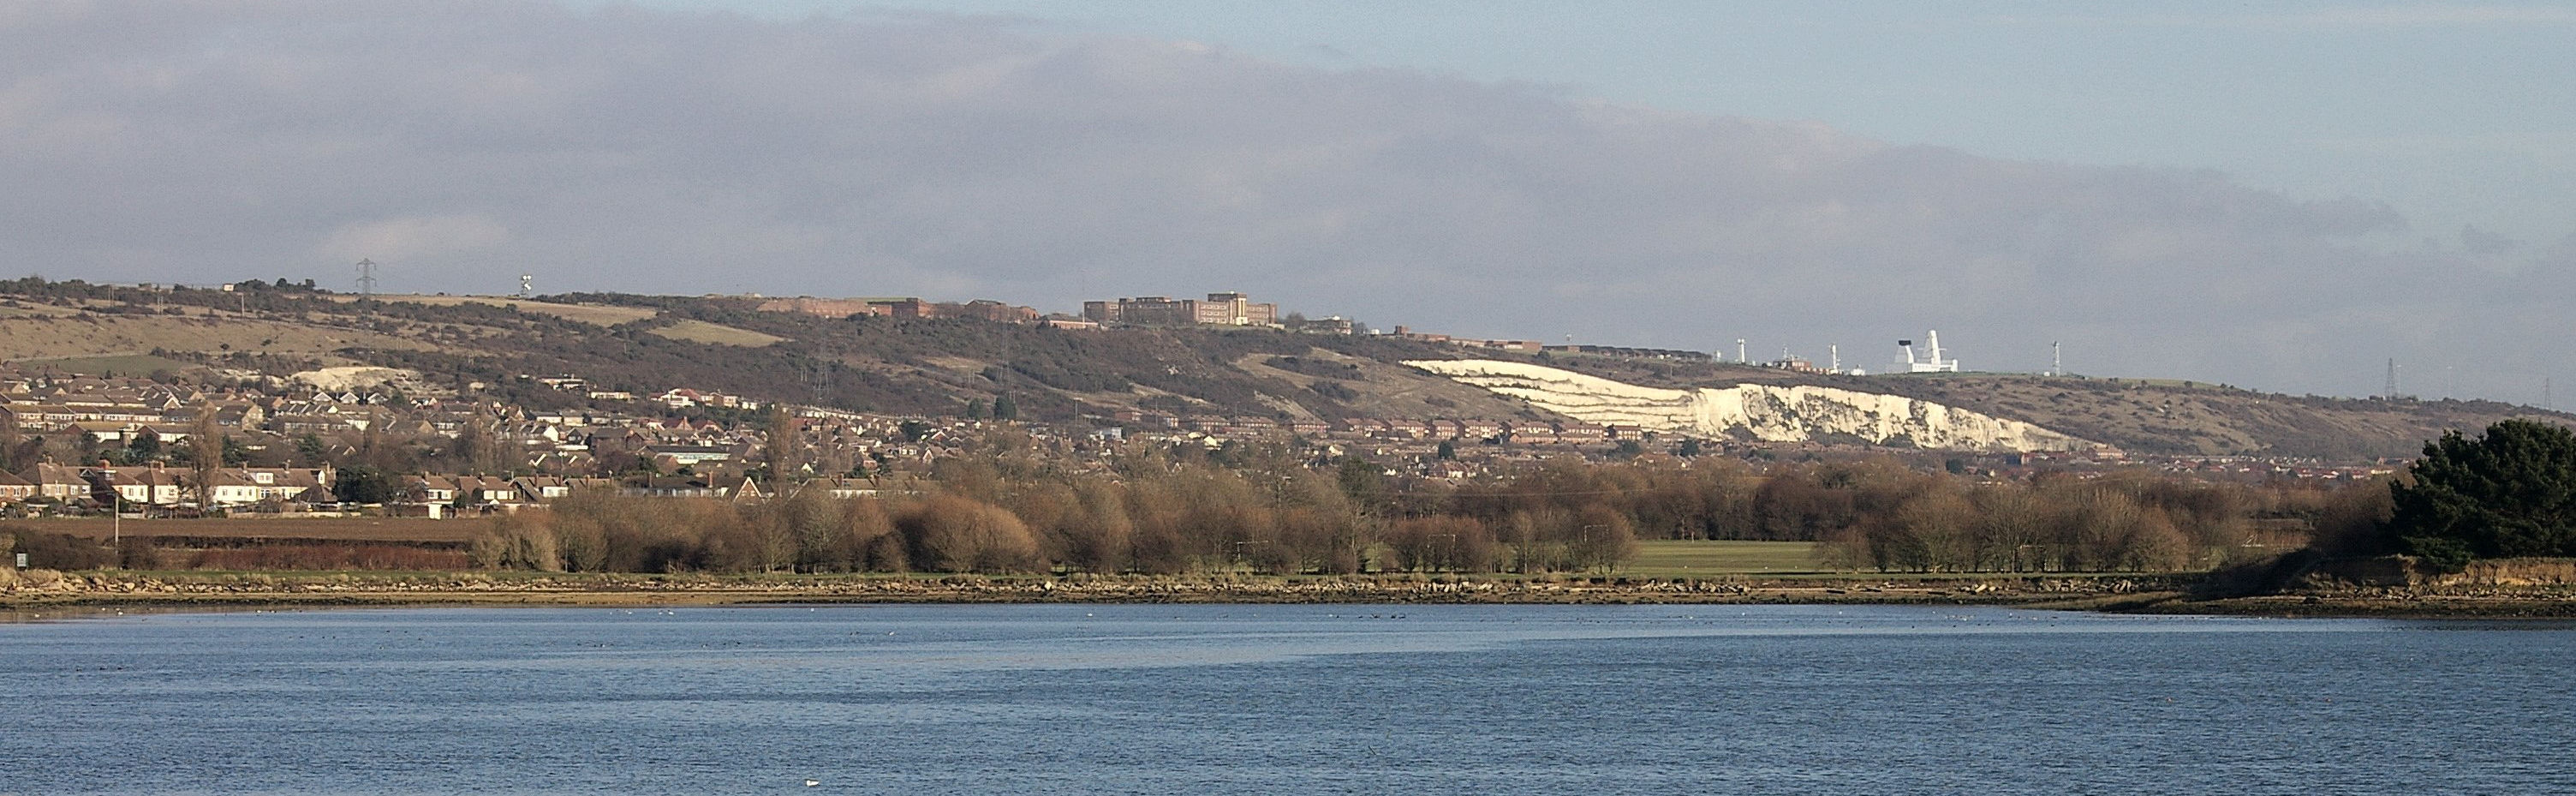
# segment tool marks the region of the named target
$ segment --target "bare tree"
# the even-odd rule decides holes
[[[764,451],[773,484],[780,485],[788,483],[803,464],[801,433],[797,419],[785,404],[773,403],[768,414]]]
[[[210,404],[199,409],[189,437],[192,466],[193,489],[200,507],[214,507],[214,481],[223,463],[224,440],[215,415],[214,407]]]

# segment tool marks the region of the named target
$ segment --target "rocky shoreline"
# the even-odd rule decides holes
[[[25,577],[0,587],[0,614],[80,609],[215,610],[238,607],[567,606],[877,603],[1827,604],[1977,605],[2050,609],[2215,615],[2534,618],[2576,618],[2576,590],[2563,587],[2384,588],[2209,599],[2194,597],[2189,577],[2082,578],[2032,577],[1899,580],[1862,578],[1752,580],[1738,579],[1339,577],[870,576],[494,575],[479,573],[167,575],[116,573],[72,573]]]

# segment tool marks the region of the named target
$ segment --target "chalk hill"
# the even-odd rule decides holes
[[[2058,451],[2096,448],[2093,443],[2022,421],[2005,419],[1925,400],[1824,386],[1751,384],[1683,390],[1646,387],[1531,363],[1487,360],[1423,360],[1408,365],[1531,402],[1551,411],[1592,423],[1634,425],[1654,431],[1765,442],[1790,442],[1855,440],[1872,444],[1970,451]]]

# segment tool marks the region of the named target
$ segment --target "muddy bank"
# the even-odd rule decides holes
[[[2179,598],[2166,602],[2148,602],[2113,610],[2149,613],[2290,617],[2401,618],[2576,619],[2576,590],[2504,588],[2450,592],[2422,590],[2339,591],[2194,600]]]

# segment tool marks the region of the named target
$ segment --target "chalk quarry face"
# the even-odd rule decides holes
[[[1725,388],[1669,389],[1640,386],[1544,366],[1492,360],[1420,360],[1406,365],[1528,401],[1535,406],[1589,423],[1632,425],[1649,430],[1710,438],[1743,437],[1770,442],[1799,442],[1827,438],[1857,438],[1872,443],[1967,451],[2045,451],[2094,449],[2097,444],[2034,425],[1918,399],[1816,386],[1744,384]]]

